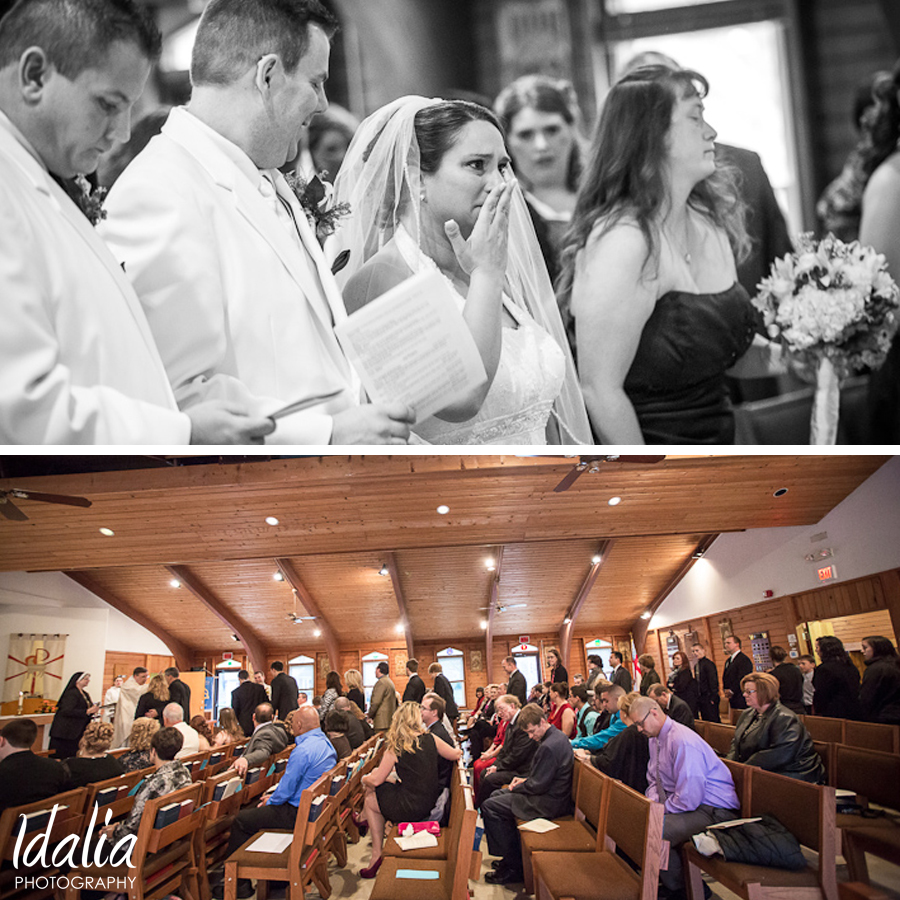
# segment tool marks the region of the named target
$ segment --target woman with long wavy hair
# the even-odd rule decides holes
[[[353,668],[348,670],[344,673],[344,679],[348,687],[346,696],[349,700],[357,705],[361,710],[365,710],[367,706],[365,698],[363,682],[362,676],[358,669]]]
[[[860,675],[845,649],[841,640],[833,635],[826,635],[816,639],[816,649],[821,661],[813,672],[814,698],[814,711],[816,715],[836,718],[859,719],[859,701]]]
[[[156,674],[150,679],[147,691],[139,698],[135,711],[134,719],[145,717],[157,718],[161,725],[163,720],[162,715],[164,707],[170,702],[170,695],[167,682],[162,674]]]
[[[220,711],[219,718],[219,727],[214,735],[213,746],[219,746],[237,741],[243,740],[245,736],[234,712],[231,708],[225,707]]]

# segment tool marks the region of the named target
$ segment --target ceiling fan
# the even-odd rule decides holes
[[[516,603],[514,604],[499,604],[492,607],[490,606],[478,608],[481,610],[488,610],[493,609],[498,612],[503,612],[507,610],[527,607],[527,603]]]
[[[590,456],[581,456],[578,463],[572,469],[556,486],[553,491],[558,493],[566,491],[584,471],[597,472],[602,463],[622,463],[655,464],[665,460],[665,455],[614,455]]]
[[[0,514],[8,519],[18,521],[26,521],[30,518],[13,503],[13,498],[20,500],[29,500],[74,506],[85,508],[92,506],[92,502],[86,498],[73,496],[43,493],[12,488],[8,490],[0,490]]]
[[[285,617],[290,620],[295,624],[299,624],[305,621],[315,620],[318,617],[309,615],[305,616],[298,615],[294,613],[290,613]]]

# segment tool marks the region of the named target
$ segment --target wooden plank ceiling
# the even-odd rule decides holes
[[[235,649],[234,632],[273,655],[318,645],[325,649],[329,629],[341,647],[401,638],[407,623],[415,641],[473,638],[483,633],[494,575],[485,562],[502,557],[493,635],[556,632],[592,569],[592,558],[605,539],[613,541],[576,623],[579,630],[627,633],[708,535],[750,528],[815,524],[886,461],[886,456],[671,456],[654,465],[604,461],[582,474],[564,494],[552,490],[578,460],[558,457],[446,456],[311,457],[0,480],[0,490],[16,488],[89,497],[89,510],[16,499],[28,522],[0,520],[0,570],[80,571],[104,595],[197,654]],[[184,572],[203,594],[171,586],[173,570]],[[273,579],[282,562],[300,590],[296,598],[288,581]],[[398,598],[392,578],[378,574],[389,560],[396,561]],[[306,596],[320,618],[293,623],[291,614],[307,615]]]

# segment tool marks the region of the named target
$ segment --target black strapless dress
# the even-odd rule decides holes
[[[636,354],[624,384],[625,391],[634,407],[646,444],[730,444],[734,442],[734,419],[725,381],[725,373],[750,346],[758,323],[757,315],[744,288],[736,283],[724,292],[706,294],[672,291],[661,296],[644,327]]]

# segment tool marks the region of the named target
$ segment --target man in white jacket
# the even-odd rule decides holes
[[[94,171],[101,154],[129,135],[130,110],[142,91],[160,44],[159,33],[134,0],[25,0],[7,14],[0,25],[0,291],[4,319],[0,334],[0,443],[35,444],[126,444],[246,443],[271,431],[275,424],[265,418],[246,418],[239,404],[207,403],[186,414],[179,412],[143,311],[119,264],[59,180]]]
[[[312,401],[308,409],[283,417],[270,441],[299,444],[406,443],[413,414],[404,404],[359,406],[360,383],[335,338],[333,326],[347,316],[340,293],[303,210],[278,168],[297,156],[303,130],[311,117],[328,106],[324,91],[335,19],[315,0],[211,0],[198,25],[191,65],[192,95],[188,107],[173,109],[162,130],[119,177],[107,200],[108,217],[101,230],[128,273],[144,307],[181,409],[211,397],[238,398],[263,416],[296,401]]]

